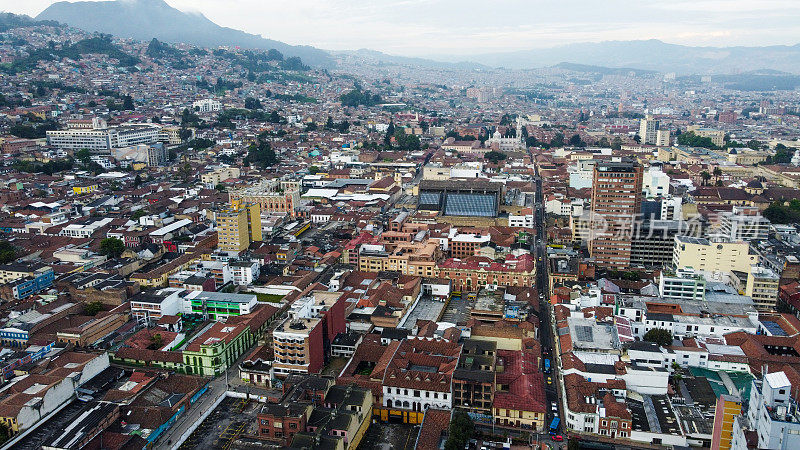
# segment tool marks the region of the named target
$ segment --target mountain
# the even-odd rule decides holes
[[[506,52],[478,54],[468,57],[472,61],[494,67],[503,67],[517,69],[528,69],[552,66],[563,62],[617,68],[631,68],[661,72],[675,72],[679,74],[723,74],[738,73],[753,70],[771,70],[795,73],[800,73],[800,44],[791,46],[741,47],[694,47],[667,43],[654,40],[618,41],[607,41],[595,43],[578,43],[548,48]],[[444,56],[436,59],[446,61],[455,61],[460,56]]]
[[[347,51],[331,52],[337,55],[348,55],[356,57],[373,64],[400,65],[422,67],[436,69],[465,70],[487,70],[492,68],[473,62],[463,61],[449,62],[423,58],[392,55],[369,49],[360,49],[353,51]]]
[[[186,43],[204,47],[229,46],[258,49],[276,49],[288,57],[295,56],[300,57],[305,63],[316,66],[330,67],[335,64],[328,52],[308,46],[295,46],[218,25],[199,13],[182,12],[170,6],[164,0],[117,0],[113,1],[89,1],[71,2],[63,1],[52,4],[37,16],[36,20],[53,20],[91,32],[100,32],[149,42],[153,38],[163,41],[175,43]]]

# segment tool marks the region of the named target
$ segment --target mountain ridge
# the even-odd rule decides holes
[[[288,57],[295,56],[299,57],[307,64],[324,67],[332,67],[335,63],[328,52],[309,46],[296,46],[226,27],[218,25],[199,12],[184,12],[170,6],[163,0],[91,1],[70,2],[62,1],[52,4],[34,18],[38,20],[54,20],[90,32],[100,32],[147,42],[154,38],[169,43],[186,43],[204,47],[229,46],[258,49],[276,49]]]

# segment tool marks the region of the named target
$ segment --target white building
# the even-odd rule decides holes
[[[670,182],[670,178],[667,174],[663,172],[659,166],[651,166],[647,171],[643,173],[643,178],[642,187],[643,193],[648,199],[664,197],[669,193]]]
[[[260,275],[260,264],[256,261],[234,261],[229,264],[233,282],[234,284],[246,286],[249,285],[254,284]]]
[[[769,234],[770,224],[769,220],[762,216],[756,207],[744,207],[734,206],[731,212],[724,212],[721,214],[719,230],[721,234],[733,241],[745,241],[766,239]]]
[[[179,295],[184,289],[172,288],[164,288],[154,293],[150,292],[142,292],[133,296],[130,300],[131,315],[140,323],[144,324],[157,322],[163,315],[176,315],[182,311],[182,300]]]
[[[744,430],[755,430],[758,437],[757,449],[795,449],[800,448],[800,419],[797,402],[792,396],[796,386],[792,386],[791,382],[784,372],[775,372],[764,375],[762,380],[753,379],[751,389],[747,415],[737,416],[734,422],[731,450],[748,450]]]
[[[691,267],[685,267],[677,270],[674,276],[669,276],[662,270],[659,282],[659,292],[662,297],[666,298],[682,300],[696,300],[703,301],[705,292],[705,281],[703,277],[695,272]]]
[[[220,111],[222,106],[220,102],[216,100],[212,99],[204,99],[193,102],[192,106],[195,111],[202,113],[213,112]]]
[[[111,218],[105,218],[86,224],[70,224],[63,228],[59,233],[60,236],[65,236],[81,238],[89,238],[96,231],[109,223],[114,219]]]

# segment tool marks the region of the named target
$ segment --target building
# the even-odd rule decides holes
[[[744,207],[734,206],[731,212],[722,212],[720,219],[719,233],[733,241],[741,241],[762,240],[767,238],[769,234],[770,224],[769,220],[762,216],[757,208],[753,207]]]
[[[673,268],[681,268],[690,267],[699,272],[717,272],[730,273],[735,271],[748,273],[752,265],[758,264],[759,260],[757,254],[750,254],[750,245],[743,241],[731,241],[727,239],[717,237],[710,239],[687,236],[676,236],[672,264]]]
[[[181,307],[182,312],[186,314],[199,314],[211,320],[224,320],[236,316],[243,316],[252,313],[259,303],[255,294],[236,294],[219,292],[199,291],[183,291],[178,294],[182,302]]]
[[[0,290],[0,296],[6,300],[17,299],[23,299],[28,297],[52,286],[55,278],[53,268],[41,263],[9,263],[0,265],[0,282],[3,286]]]
[[[769,312],[775,311],[777,303],[779,291],[779,277],[769,268],[753,265],[748,272],[746,286],[745,295],[751,297],[757,309]]]
[[[496,343],[489,341],[483,341],[468,339],[463,342],[463,349],[452,378],[453,388],[453,406],[462,408],[474,414],[491,415],[494,397],[496,372],[495,363],[497,352]]]
[[[147,145],[155,144],[159,141],[160,126],[148,124],[146,125],[130,125],[111,128],[87,129],[74,129],[47,131],[47,139],[48,145],[62,149],[77,151],[83,149],[87,149],[94,153],[107,153],[113,148],[129,147],[142,144]]]
[[[453,409],[452,378],[458,363],[462,348],[461,344],[437,338],[416,338],[406,339],[400,342],[387,365],[382,384],[382,404],[378,415],[383,421],[400,420],[404,423],[413,424],[422,423],[425,411],[429,408]]]
[[[248,203],[241,205],[236,205],[230,208],[219,211],[216,215],[218,234],[218,241],[219,249],[223,251],[238,253],[244,251],[249,247],[251,242],[262,241],[262,232],[260,210],[260,204],[256,203]]]
[[[248,349],[253,345],[254,341],[253,333],[247,321],[231,321],[231,323],[221,322],[216,322],[192,340],[182,353],[186,373],[191,375],[208,376],[215,377],[221,375]]]
[[[671,276],[662,271],[659,282],[659,294],[664,298],[679,300],[693,300],[702,301],[704,298],[706,284],[705,280],[700,274],[696,274],[694,270],[690,267],[686,267],[677,270],[675,274]]]
[[[718,147],[723,147],[725,143],[724,141],[725,133],[724,131],[701,127],[700,125],[691,125],[687,127],[687,132],[693,132],[696,136],[702,137],[709,138],[714,145]]]
[[[237,167],[219,167],[200,175],[201,181],[209,188],[215,188],[217,185],[226,180],[239,178],[240,174],[240,169]]]
[[[597,163],[595,168],[593,182],[590,239],[589,251],[598,266],[625,268],[630,266],[632,239],[632,225],[638,218],[641,211],[642,189],[642,167],[631,161]]]
[[[727,394],[723,394],[717,399],[715,411],[711,450],[728,450],[732,448],[733,429],[735,418],[742,413],[742,403],[740,398]]]
[[[222,104],[218,101],[214,99],[202,99],[192,103],[192,108],[196,111],[201,113],[216,112],[221,110]]]
[[[292,373],[318,373],[322,368],[330,352],[332,342],[336,335],[345,331],[344,309],[345,303],[344,298],[340,292],[314,291],[310,296],[298,299],[290,307],[287,318],[273,330],[274,358],[273,369],[276,377],[283,378]]]
[[[288,213],[292,217],[297,217],[297,209],[300,204],[300,183],[296,181],[265,180],[258,184],[242,188],[231,190],[229,196],[232,207],[235,208],[240,204],[259,204],[261,211],[265,213],[280,212]]]
[[[788,449],[800,448],[800,416],[797,415],[798,405],[793,393],[793,385],[785,372],[766,373],[761,380],[754,379],[751,386],[747,414],[736,416],[734,422],[731,449],[738,450],[745,450],[754,447],[761,449]],[[746,436],[754,434],[755,442]]]
[[[129,298],[132,317],[142,324],[153,324],[165,316],[173,316],[182,311],[182,300],[180,296],[183,292],[183,289],[167,288],[153,292],[151,291],[141,292]]]
[[[451,180],[446,181],[422,180],[419,186],[418,209],[432,211],[437,211],[446,216],[489,217],[497,217],[501,201],[502,184],[481,180],[471,180],[467,181]]]
[[[639,135],[641,144],[650,145],[656,145],[658,139],[659,120],[654,119],[652,115],[647,115],[646,117],[640,120]]]

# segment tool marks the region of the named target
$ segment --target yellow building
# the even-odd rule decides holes
[[[251,242],[262,240],[262,234],[260,212],[260,205],[256,203],[241,205],[238,201],[234,201],[232,207],[218,212],[217,217],[218,241],[219,249],[228,252],[240,252],[248,248]]]
[[[745,295],[751,297],[757,309],[761,311],[775,311],[777,301],[779,292],[779,277],[771,270],[767,268],[756,266],[751,266],[747,278]]]
[[[713,428],[711,450],[727,450],[731,448],[732,442],[732,432],[735,418],[742,413],[742,405],[739,399],[730,395],[724,394],[717,398]]]
[[[675,269],[691,267],[697,271],[707,271],[712,272],[716,271],[728,273],[735,271],[749,273],[751,266],[758,263],[758,256],[749,252],[750,248],[749,243],[744,241],[730,241],[722,239],[716,239],[712,240],[687,236],[676,236],[673,254],[673,265]]]
[[[720,130],[713,129],[701,127],[700,125],[691,125],[687,127],[687,132],[693,132],[696,136],[702,137],[709,138],[715,146],[720,147],[724,146],[724,138],[725,134],[724,131]]]
[[[99,189],[98,183],[85,183],[77,186],[73,186],[73,193],[80,195],[91,193]]]

